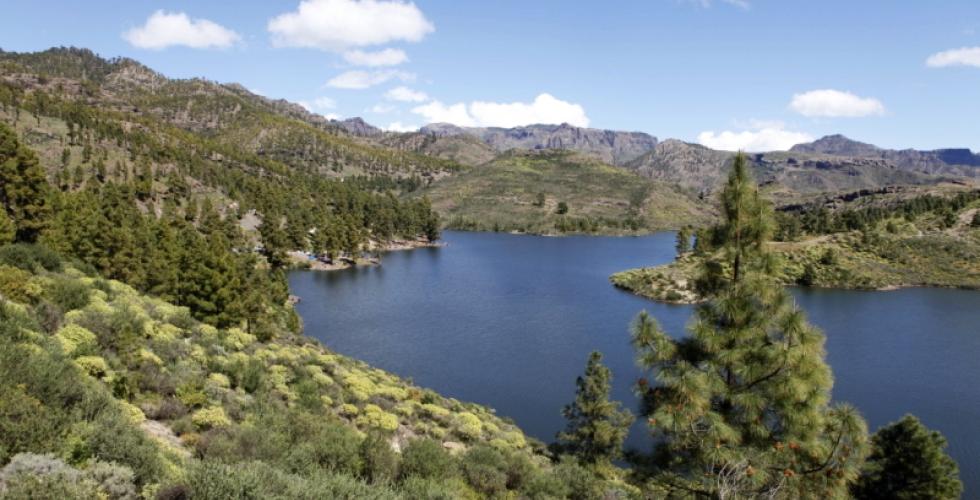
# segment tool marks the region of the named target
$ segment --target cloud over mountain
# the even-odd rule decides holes
[[[448,105],[435,101],[413,108],[413,112],[422,116],[430,123],[444,122],[462,126],[513,127],[534,124],[554,124],[567,123],[581,127],[588,127],[589,121],[583,106],[558,99],[547,93],[541,93],[531,103],[517,102],[505,103],[478,101]]]
[[[239,34],[207,19],[192,19],[186,13],[180,12],[169,13],[162,10],[158,10],[149,16],[144,25],[128,30],[122,34],[123,39],[135,47],[146,49],[160,50],[173,46],[184,46],[197,49],[216,48],[228,48],[239,42],[242,38]]]
[[[814,90],[794,95],[790,104],[790,108],[800,114],[809,117],[861,117],[884,114],[886,108],[878,99],[860,97],[850,92],[828,89],[820,90]]]

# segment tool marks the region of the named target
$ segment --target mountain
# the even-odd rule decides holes
[[[625,169],[605,164],[589,155],[567,150],[515,150],[496,157],[493,161],[436,182],[420,192],[430,198],[433,208],[442,214],[450,228],[473,230],[513,231],[551,234],[578,233],[626,234],[676,228],[688,223],[701,224],[711,220],[714,214],[712,206],[689,192],[667,183],[649,180]]]
[[[895,150],[881,148],[868,144],[855,141],[841,135],[830,135],[812,142],[793,146],[790,151],[826,155],[882,159],[901,169],[929,174],[948,175],[957,175],[971,177],[980,177],[980,155],[965,148],[952,148],[922,151],[913,149]]]
[[[392,149],[414,152],[456,162],[462,165],[473,166],[484,164],[495,158],[499,153],[490,146],[477,137],[465,134],[451,135],[437,135],[421,132],[398,134],[389,134],[380,139],[379,144]]]
[[[912,153],[891,154],[874,146],[847,139],[842,136],[829,136],[813,143],[795,146],[789,151],[782,151],[746,154],[759,181],[773,190],[795,195],[828,192],[850,191],[896,185],[925,185],[951,181],[964,181],[971,177],[980,178],[980,168],[935,164],[934,156],[922,155],[928,162],[911,162]],[[725,177],[733,156],[731,152],[713,150],[704,146],[675,140],[665,140],[652,150],[623,166],[649,178],[704,192],[712,191],[718,188]]]
[[[423,126],[419,132],[439,137],[465,135],[476,136],[500,153],[512,149],[564,149],[589,154],[608,164],[622,165],[655,147],[657,143],[656,137],[640,132],[626,132],[576,127],[566,123],[558,125],[547,125],[541,124],[510,128],[466,128],[444,123]]]
[[[350,134],[361,137],[378,137],[384,134],[384,131],[379,128],[369,124],[359,117],[354,117],[335,122],[342,128],[350,133]]]
[[[882,150],[874,145],[852,140],[840,134],[836,134],[823,137],[813,142],[809,143],[797,144],[789,150],[793,152],[843,156],[878,156]]]

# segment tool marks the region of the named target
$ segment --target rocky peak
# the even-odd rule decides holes
[[[381,129],[369,124],[360,117],[353,117],[336,122],[341,127],[353,135],[363,137],[375,137],[380,136],[384,133]]]
[[[853,140],[846,137],[840,134],[835,134],[823,137],[811,143],[798,144],[792,147],[789,151],[796,152],[842,156],[876,156],[880,154],[881,149],[873,145]]]

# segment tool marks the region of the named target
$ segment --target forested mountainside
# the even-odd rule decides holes
[[[170,81],[129,60],[104,60],[82,49],[54,49],[36,54],[0,54],[0,117],[5,124],[4,140],[7,153],[39,164],[49,185],[47,232],[39,236],[50,247],[81,259],[106,275],[191,308],[196,318],[221,326],[244,316],[257,321],[269,303],[281,303],[286,293],[281,271],[286,250],[315,249],[333,256],[356,253],[370,240],[383,241],[393,238],[438,238],[439,219],[424,199],[400,199],[396,193],[417,188],[448,163],[412,153],[393,152],[357,143],[326,123],[304,121],[306,114],[286,104],[267,101],[237,89],[200,80]],[[23,154],[15,143],[18,136],[31,151]],[[248,290],[269,290],[268,294],[242,295]]]

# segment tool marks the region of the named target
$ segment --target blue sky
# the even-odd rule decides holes
[[[416,0],[295,0],[218,2],[166,0],[97,1],[4,1],[0,32],[0,49],[29,52],[59,45],[86,46],[105,56],[130,56],[171,77],[204,77],[222,82],[238,82],[264,95],[301,102],[321,114],[340,117],[361,116],[373,124],[392,129],[412,128],[436,120],[468,125],[507,125],[564,121],[592,127],[642,131],[723,148],[770,149],[835,132],[891,148],[969,147],[980,151],[980,1],[924,1],[658,0],[605,2]]]

